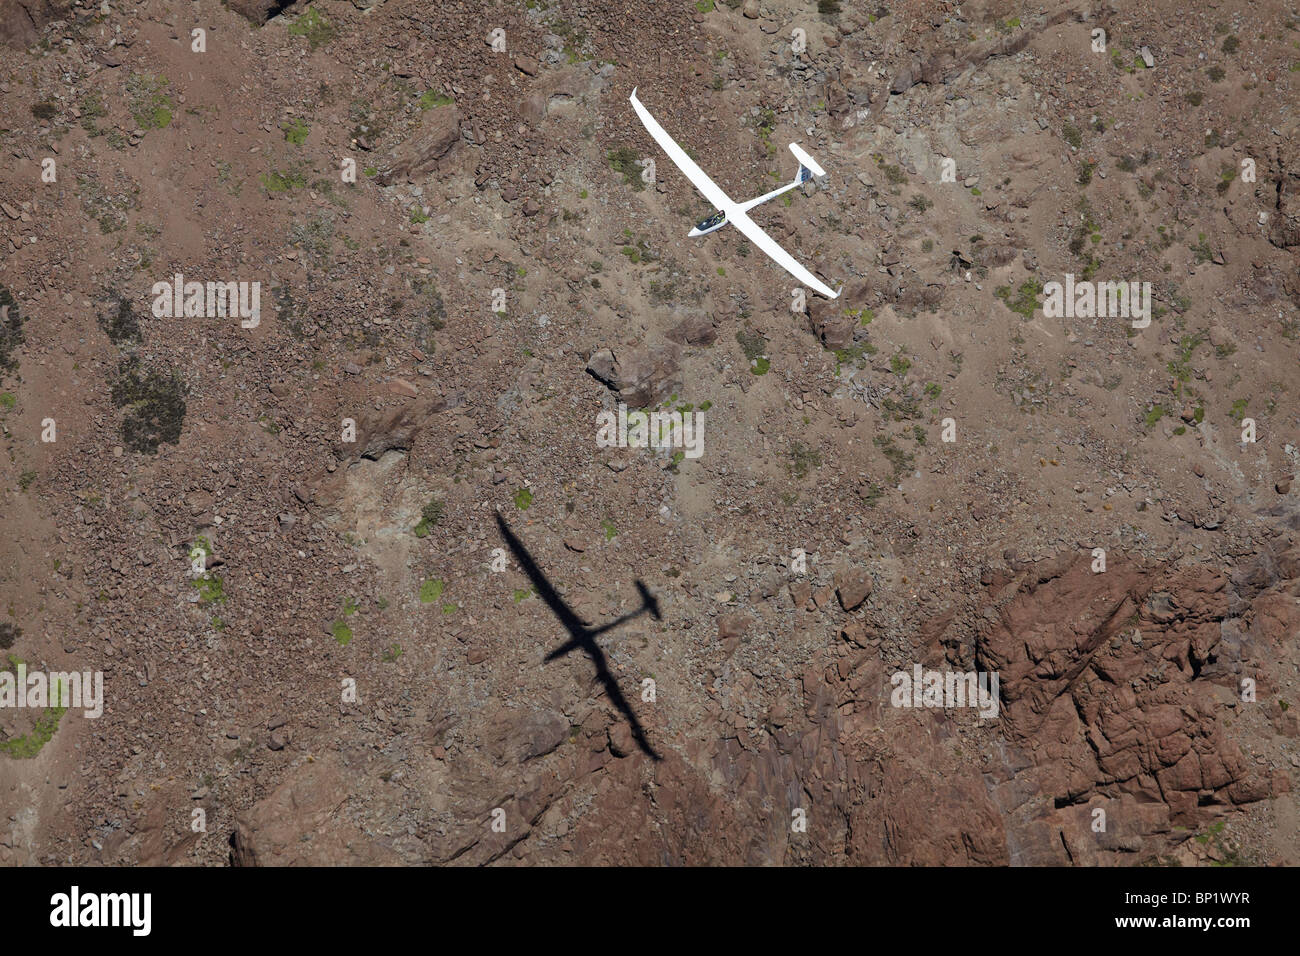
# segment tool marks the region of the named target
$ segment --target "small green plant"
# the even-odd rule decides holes
[[[832,352],[836,360],[836,376],[840,375],[841,367],[846,365],[857,368],[865,367],[866,358],[877,353],[877,348],[865,339],[854,344]]]
[[[641,177],[641,173],[638,156],[632,148],[625,146],[607,152],[607,160],[612,170],[622,176],[624,185],[629,185],[634,191],[640,191],[644,189],[645,184]]]
[[[603,529],[606,541],[609,541],[616,537],[618,533],[613,523],[608,518],[601,520],[601,528]]]
[[[336,642],[341,646],[347,646],[351,641],[353,637],[353,631],[344,620],[336,620],[331,627],[331,633]]]
[[[1062,125],[1062,136],[1070,147],[1079,148],[1082,146],[1082,132],[1072,123],[1068,121]]]
[[[768,343],[767,339],[759,333],[751,330],[741,329],[736,332],[736,339],[750,364],[751,371],[756,375],[766,374],[770,369],[770,359],[765,355]]]
[[[1227,192],[1233,182],[1236,178],[1236,166],[1229,162],[1221,164],[1219,177],[1219,181],[1216,185],[1216,191],[1221,195]]]
[[[413,529],[415,534],[419,539],[427,536],[432,528],[438,525],[442,518],[444,506],[442,501],[435,496],[424,506],[421,512],[421,520]]]
[[[1176,395],[1182,395],[1184,388],[1191,380],[1192,372],[1190,363],[1195,350],[1205,341],[1205,333],[1199,333],[1180,336],[1176,358],[1167,363],[1167,369],[1177,383],[1176,390]]]
[[[1026,319],[1030,319],[1038,305],[1036,297],[1043,292],[1043,285],[1035,278],[1031,278],[1020,285],[1013,298],[1013,292],[1010,286],[1000,286],[995,289],[995,296],[1003,301],[1007,308],[1021,315]]]
[[[1197,263],[1202,264],[1209,262],[1213,259],[1214,254],[1204,233],[1198,233],[1198,242],[1189,247],[1195,256]]]
[[[16,759],[31,759],[38,755],[44,746],[54,735],[68,707],[56,705],[46,708],[36,720],[32,730],[27,734],[0,742],[0,750]],[[49,699],[51,703],[63,700],[67,693],[61,680],[57,680],[51,688]]]
[[[896,483],[902,475],[912,467],[914,456],[897,447],[892,438],[882,435],[878,435],[873,438],[873,444],[878,447],[890,462],[893,470],[893,479]]]
[[[145,74],[132,74],[128,79],[126,85],[128,95],[130,99],[130,111],[138,127],[143,130],[163,129],[169,125],[172,119],[173,100],[165,91],[168,81],[165,77],[155,77]]]
[[[267,192],[272,194],[286,192],[296,188],[304,188],[307,184],[306,176],[300,171],[294,170],[284,171],[273,170],[259,177],[260,184]]]
[[[225,602],[224,581],[220,576],[210,572],[206,572],[200,576],[192,579],[192,583],[199,593],[200,603],[205,605]]]
[[[802,479],[811,469],[820,467],[822,463],[822,458],[819,450],[807,446],[797,441],[792,441],[787,452],[789,460],[787,467],[791,475],[797,479]]]
[[[81,124],[84,130],[93,138],[103,134],[104,130],[99,128],[95,121],[105,116],[107,112],[99,93],[92,91],[83,95],[80,102]]]
[[[288,27],[288,33],[293,36],[301,36],[308,40],[310,49],[314,50],[330,41],[334,35],[334,26],[312,5]]]
[[[429,90],[422,94],[418,101],[419,108],[423,111],[444,106],[451,105],[455,102],[453,97],[444,94],[439,91]]]
[[[422,584],[419,593],[420,602],[424,604],[431,604],[439,601],[442,595],[444,588],[444,582],[440,579],[426,579]]]
[[[518,510],[523,511],[527,510],[533,501],[534,497],[533,492],[529,489],[525,487],[517,490],[514,496],[514,502]]]
[[[286,141],[293,145],[302,145],[306,140],[310,132],[310,126],[300,118],[296,118],[282,123],[280,127]]]
[[[140,337],[139,323],[125,296],[116,293],[116,307],[99,315],[99,324],[112,343],[116,345],[139,341]]]

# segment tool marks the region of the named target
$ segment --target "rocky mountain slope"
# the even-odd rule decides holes
[[[1300,524],[1294,383],[1300,325],[1300,9],[1289,3],[848,3],[760,0],[618,5],[562,0],[121,2],[1,0],[0,128],[7,160],[0,168],[0,652],[30,669],[103,671],[104,716],[0,708],[0,861],[11,864],[634,863],[1108,865],[1300,862],[1296,773]],[[843,295],[831,302],[808,294],[734,230],[686,238],[709,208],[651,140],[627,102],[631,90],[733,198],[762,194],[795,173],[785,144],[798,141],[830,175],[754,212],[759,225]],[[497,528],[499,513],[585,630],[657,603],[595,638],[660,760],[645,754],[586,652],[545,659],[570,637]],[[703,454],[598,445],[598,414],[622,404],[703,413]],[[893,675],[914,668],[999,674],[1000,710],[893,706]],[[1077,279],[1150,282],[1151,323],[1047,314],[1046,284]],[[258,318],[157,315],[154,284],[183,280],[260,283]]]

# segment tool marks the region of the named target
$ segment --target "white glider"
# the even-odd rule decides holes
[[[790,149],[800,164],[793,182],[745,203],[735,203],[725,193],[666,132],[637,98],[635,87],[629,99],[644,125],[663,150],[708,201],[720,211],[696,225],[689,234],[693,237],[707,234],[731,223],[773,260],[810,288],[833,300],[840,295],[815,277],[757,225],[746,213],[750,209],[795,188],[815,176],[825,175],[823,169],[797,145],[791,142]]]

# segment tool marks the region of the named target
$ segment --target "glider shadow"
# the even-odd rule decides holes
[[[593,628],[586,627],[553,587],[522,543],[512,531],[500,513],[496,513],[497,522],[504,539],[538,593],[570,634],[570,640],[546,656],[545,661],[549,662],[580,648],[586,652],[596,667],[597,675],[612,703],[628,722],[633,737],[642,751],[656,761],[662,759],[650,745],[639,721],[609,668],[606,656],[594,639],[598,635],[647,612],[651,613],[657,620],[661,619],[661,612],[657,601],[640,580],[635,582],[642,601],[641,607],[599,627]]]

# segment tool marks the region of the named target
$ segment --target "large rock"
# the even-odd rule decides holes
[[[536,708],[519,711],[501,711],[488,743],[489,751],[497,758],[510,763],[519,764],[541,757],[552,752],[564,742],[570,731],[569,721],[558,711]]]
[[[291,0],[224,0],[225,5],[231,10],[239,14],[258,26],[265,25],[268,19],[290,5]]]
[[[873,582],[869,573],[864,570],[846,570],[835,573],[835,583],[842,608],[846,611],[852,611],[862,604],[872,592]]]
[[[639,409],[658,404],[675,392],[680,391],[680,347],[673,342],[645,348],[637,349],[620,358],[611,349],[601,349],[593,354],[586,368],[589,373],[617,393],[618,398],[630,407]]]
[[[336,457],[345,460],[357,457],[377,460],[385,453],[391,451],[409,451],[416,438],[432,416],[446,406],[440,397],[428,397],[389,408],[377,409],[368,407],[356,418],[356,441],[347,443],[340,440],[334,445]]]
[[[712,345],[717,339],[717,328],[712,318],[707,313],[699,312],[688,316],[667,332],[666,337],[670,341],[680,345],[705,346]]]
[[[1276,166],[1279,170],[1278,175],[1275,208],[1270,218],[1269,229],[1269,239],[1275,246],[1285,249],[1300,246],[1300,161],[1297,157],[1297,152],[1300,148],[1300,141],[1294,138],[1276,152]]]
[[[1259,799],[1269,788],[1251,775],[1243,754],[1221,725],[1225,702],[1233,699],[1241,663],[1240,644],[1228,639],[1229,586],[1222,573],[1205,569],[1169,573],[1112,555],[1105,573],[1093,573],[1089,554],[1030,564],[1013,577],[1010,588],[995,578],[974,649],[974,668],[1000,674],[1003,725],[1009,743],[1035,756],[1021,765],[1011,760],[996,790],[998,803],[1029,840],[1038,824],[1027,811],[1036,795],[1075,805],[1098,795],[1131,794],[1140,804],[1163,803],[1169,820],[1186,827],[1207,822],[1205,807],[1221,807]],[[1058,853],[1058,839],[1050,834],[1051,853]],[[1022,862],[1050,862],[1050,855]]]
[[[25,46],[35,42],[41,29],[50,21],[66,17],[72,6],[71,0],[0,0],[0,45]]]
[[[395,865],[403,862],[395,850],[361,830],[347,818],[346,809],[353,789],[349,775],[339,767],[336,757],[327,754],[321,759],[303,764],[291,771],[275,791],[238,817],[232,840],[231,862],[237,866],[298,866]]]
[[[379,170],[376,181],[385,186],[403,181],[413,183],[418,182],[453,162],[461,140],[459,111],[453,106],[441,106],[424,111],[420,127],[390,153],[390,160]]]

